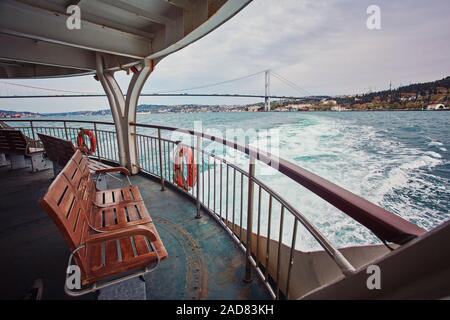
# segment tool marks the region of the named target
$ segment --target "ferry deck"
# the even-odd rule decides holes
[[[136,109],[144,85],[163,58],[197,41],[225,23],[249,4],[251,0],[178,0],[126,1],[2,0],[0,4],[0,79],[33,79],[89,75],[101,84],[110,107],[113,122],[60,119],[0,119],[0,242],[2,283],[0,293],[2,299],[23,299],[38,278],[42,280],[44,299],[325,299],[446,298],[450,296],[450,223],[428,231],[325,179],[269,152],[193,130],[138,123]],[[140,208],[148,210],[149,216],[138,218],[147,223],[123,222],[119,227],[99,229],[89,224],[89,217],[82,218],[90,232],[79,237],[80,231],[71,225],[52,209],[50,199],[44,207],[42,202],[61,191],[53,185],[54,181],[70,183],[67,169],[81,165],[72,158],[58,168],[50,158],[51,150],[41,145],[39,133],[56,138],[56,145],[77,145],[80,126],[84,128],[98,143],[96,150],[86,150],[81,161],[94,161],[129,174],[130,182],[141,192]],[[301,186],[368,229],[380,240],[379,244],[336,248],[302,212],[301,205],[291,203],[265,183],[258,174],[257,166],[269,166],[293,185]],[[150,273],[148,267],[138,273],[133,263],[109,271],[114,280],[93,279],[87,246],[98,241],[135,233],[148,235],[148,252],[143,258],[132,248],[140,264],[156,257],[159,267]],[[58,203],[58,207],[67,192],[73,197],[66,220],[75,201],[80,211],[100,204],[89,201],[96,191],[87,187],[94,175],[83,174],[79,181],[84,193],[67,186]],[[178,182],[175,154],[181,146],[195,159],[195,166],[189,169],[190,182]],[[74,257],[82,268],[83,292],[67,290],[66,273],[69,257]],[[243,165],[207,150],[204,145],[210,143],[226,147],[245,158]],[[369,267],[374,265],[382,270],[383,287],[372,290],[367,284]],[[299,232],[305,232],[316,241],[320,249],[312,251],[300,250]],[[114,76],[123,71],[130,77],[129,86],[122,90]],[[125,182],[110,174],[102,188],[114,188]],[[171,133],[175,131],[187,137],[187,143],[171,139]],[[168,253],[161,262],[153,241]],[[81,29],[77,27],[77,9],[82,11]],[[270,98],[266,93],[265,104],[270,110]]]

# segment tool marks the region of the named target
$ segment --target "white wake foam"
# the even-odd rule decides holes
[[[393,138],[388,140],[385,134],[372,127],[360,125],[346,120],[307,115],[300,123],[282,125],[280,142],[281,156],[405,218],[425,228],[430,228],[443,220],[441,207],[432,208],[427,205],[437,191],[436,186],[445,185],[445,181],[438,181],[438,177],[430,177],[426,171],[443,163],[442,156],[436,152],[408,147]],[[378,241],[371,232],[315,195],[275,172],[274,175],[264,178],[266,182],[303,213],[336,245],[343,246],[372,243]],[[317,248],[315,241],[301,234],[300,246],[306,249]],[[449,190],[439,190],[439,192],[450,192]],[[433,146],[439,146],[434,141]],[[288,229],[286,235],[290,234]]]

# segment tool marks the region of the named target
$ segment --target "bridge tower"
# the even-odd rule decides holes
[[[265,73],[265,101],[264,110],[266,111],[270,111],[271,107],[270,108],[271,103],[270,98],[270,70],[266,70]]]

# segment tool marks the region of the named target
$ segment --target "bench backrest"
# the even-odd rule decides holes
[[[87,219],[87,215],[88,205],[91,206],[90,196],[93,193],[85,189],[85,179],[91,179],[90,176],[84,177],[81,171],[77,166],[74,160],[75,154],[50,186],[46,194],[39,202],[41,206],[49,215],[53,220],[69,245],[70,249],[73,250],[83,243],[85,238],[89,232],[89,223]],[[79,266],[85,271],[87,270],[86,252],[82,248],[75,257]],[[88,196],[88,200],[83,198]]]
[[[38,135],[43,144],[47,157],[53,162],[63,167],[67,164],[67,163],[72,157],[77,149],[75,147],[71,141],[40,133]]]
[[[68,163],[62,172],[71,186],[71,187],[75,192],[77,197],[81,203],[86,213],[90,213],[96,192],[96,186],[94,181],[86,164],[87,160],[85,156],[84,157],[78,149],[72,158]]]
[[[2,129],[0,132],[0,153],[4,153],[27,154],[28,142],[24,134],[20,130],[12,129]]]

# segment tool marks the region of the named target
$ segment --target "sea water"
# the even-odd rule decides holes
[[[432,229],[450,218],[450,112],[297,112],[244,113],[199,113],[139,114],[137,123],[157,124],[191,129],[200,121],[204,130],[215,129],[224,132],[229,128],[254,129],[259,130],[276,129],[278,133],[279,156],[315,173],[428,230]],[[334,244],[338,246],[358,245],[378,242],[377,238],[365,228],[355,221],[283,175],[275,173],[265,174],[261,179],[293,205],[304,215]],[[318,244],[305,232],[300,232],[299,247],[305,249],[316,249]],[[82,117],[83,120],[111,120],[109,116],[103,117]],[[286,228],[285,232],[288,237],[290,228]]]

